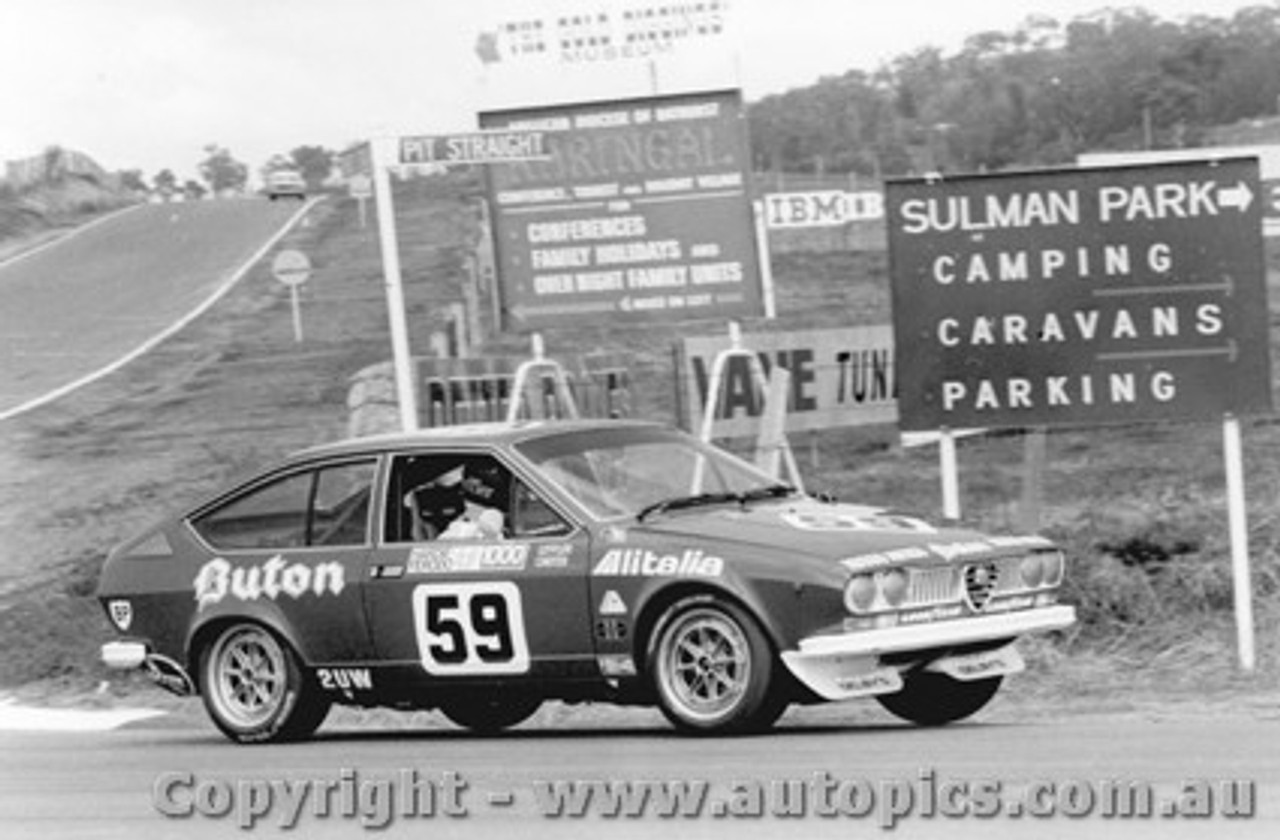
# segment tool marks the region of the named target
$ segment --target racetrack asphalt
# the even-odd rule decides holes
[[[307,212],[313,201],[300,206],[249,198],[145,205],[115,214],[0,265],[0,421],[50,401],[122,366],[189,322],[215,302]]]
[[[535,721],[498,737],[478,737],[449,726],[354,726],[340,718],[304,744],[239,746],[227,742],[206,722],[185,715],[144,720],[110,732],[0,732],[0,830],[6,838],[297,836],[648,838],[930,837],[964,838],[1267,838],[1280,830],[1280,757],[1274,749],[1280,722],[1272,711],[1223,714],[1173,710],[1116,714],[1066,714],[1051,708],[1018,712],[997,705],[972,721],[937,729],[917,728],[843,704],[790,712],[772,734],[742,738],[692,738],[677,736],[656,716],[640,710],[621,711],[600,722],[581,709],[548,724]],[[547,785],[705,783],[710,793],[706,809],[658,816],[651,806],[628,816],[601,799],[578,812],[570,805],[548,811]],[[1249,818],[1169,814],[1159,809],[1180,799],[1188,782],[1248,782],[1255,797]],[[1157,810],[1145,816],[1107,816],[1103,796],[1115,786],[1132,784],[1153,789]],[[444,812],[443,784],[459,780],[458,813]],[[307,789],[312,797],[294,812],[285,805],[285,794]],[[759,812],[737,796],[745,789],[764,793]],[[322,811],[315,798],[320,788],[331,791]],[[897,816],[886,808],[895,802],[913,807]]]

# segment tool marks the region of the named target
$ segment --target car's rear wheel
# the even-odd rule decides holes
[[[994,697],[1002,682],[1002,676],[972,681],[961,681],[941,673],[926,671],[917,671],[904,677],[904,684],[901,690],[892,694],[880,695],[876,698],[886,710],[903,719],[924,726],[940,726],[968,717],[981,709]]]
[[[308,672],[304,670],[295,653],[269,630],[257,624],[239,623],[226,627],[202,653],[200,667],[202,696],[206,708],[216,726],[231,739],[243,743],[282,741],[306,737],[315,731],[328,713],[330,702]]]
[[[657,624],[649,658],[649,669],[663,714],[681,731],[696,734],[742,733],[763,730],[774,722],[787,705],[785,696],[772,686],[775,660],[770,644],[754,619],[738,606],[718,599],[694,598],[675,604]]]
[[[455,724],[479,733],[492,734],[516,725],[531,717],[541,707],[541,698],[524,696],[509,691],[505,693],[488,693],[461,697],[441,704],[440,711]]]

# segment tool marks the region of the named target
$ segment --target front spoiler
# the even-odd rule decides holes
[[[783,652],[780,657],[795,677],[808,688],[828,701],[893,692],[901,688],[899,668],[881,665],[880,656],[1008,639],[1025,634],[1067,628],[1076,622],[1075,608],[1068,606],[1053,606],[999,614],[905,626],[809,637],[801,641],[797,650]]]

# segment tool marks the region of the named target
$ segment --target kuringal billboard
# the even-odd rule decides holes
[[[763,315],[764,306],[749,185],[749,152],[744,114],[739,91],[716,92],[494,112],[480,115],[482,129],[544,131],[547,159],[510,162],[486,168],[498,263],[503,327],[520,330],[579,322],[584,317],[613,321],[740,318]]]

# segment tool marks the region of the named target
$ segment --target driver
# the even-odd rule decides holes
[[[459,468],[459,484],[463,508],[461,512],[440,535],[438,539],[502,539],[504,534],[505,517],[502,511],[499,490],[501,483],[501,470],[497,467],[483,467],[478,469],[470,468]]]
[[[412,513],[412,531],[414,541],[427,541],[438,538],[453,520],[464,512],[465,502],[461,481],[463,472],[462,467],[457,467],[415,487],[405,494],[404,503]]]

